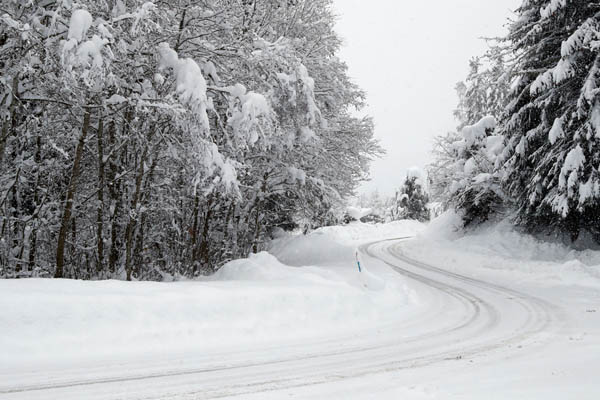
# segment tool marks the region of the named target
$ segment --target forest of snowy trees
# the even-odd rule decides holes
[[[277,229],[307,229],[339,222],[339,210],[368,174],[369,161],[383,152],[373,137],[373,121],[356,116],[366,95],[349,79],[346,66],[337,56],[342,41],[335,32],[331,0],[80,0],[0,0],[0,277],[49,276],[75,278],[163,279],[212,273],[227,261],[261,250]],[[600,244],[600,3],[587,0],[523,0],[505,38],[494,39],[487,54],[471,60],[469,76],[458,87],[457,130],[437,138],[426,182],[406,179],[394,199],[382,200],[382,219],[428,219],[427,198],[462,211],[466,227],[506,214],[531,232],[566,233],[573,242],[583,234]]]
[[[434,151],[435,159],[429,170],[431,191],[434,198],[463,211],[465,225],[480,223],[498,215],[511,215],[517,224],[535,233],[565,234],[574,242],[584,232],[596,245],[600,242],[600,3],[587,0],[524,0],[511,24],[507,37],[496,41],[486,55],[472,60],[470,73],[466,81],[457,87],[460,100],[456,115],[460,123],[457,132],[437,137]]]
[[[260,250],[274,229],[325,225],[335,220],[334,211],[367,175],[369,160],[382,152],[374,137],[372,120],[354,117],[353,110],[362,108],[365,94],[349,80],[345,64],[336,57],[341,41],[333,30],[334,18],[329,0],[77,0],[0,0],[0,276],[47,276],[77,278],[164,279],[178,275],[191,276],[211,273],[226,261]]]

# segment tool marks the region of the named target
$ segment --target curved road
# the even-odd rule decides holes
[[[399,326],[382,327],[375,341],[368,336],[346,338],[251,353],[214,355],[203,359],[179,361],[171,360],[139,366],[113,366],[81,371],[66,378],[59,371],[52,375],[32,377],[29,385],[0,382],[0,398],[5,399],[208,399],[333,383],[350,378],[393,371],[420,368],[443,363],[474,360],[480,357],[517,357],[526,355],[528,348],[539,348],[563,322],[561,310],[540,298],[489,282],[465,276],[408,258],[402,252],[402,239],[367,244],[360,248],[368,268],[370,258],[379,260],[407,279],[424,300],[417,312]]]

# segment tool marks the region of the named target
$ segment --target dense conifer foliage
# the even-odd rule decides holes
[[[430,220],[428,205],[429,201],[429,197],[419,176],[409,173],[406,178],[402,186],[396,194],[395,202],[392,214],[394,220],[408,219],[424,222]]]
[[[435,197],[464,211],[465,223],[486,220],[490,214],[507,211],[515,216],[515,222],[534,232],[565,232],[575,242],[583,229],[600,244],[600,50],[600,8],[597,2],[582,0],[524,0],[506,38],[488,53],[497,55],[483,72],[475,62],[467,83],[459,86],[460,103],[457,112],[462,134],[452,134],[436,139],[436,159],[430,169]],[[496,124],[484,134],[475,134],[476,146],[465,146],[473,135],[463,129],[483,124],[474,120],[486,116],[495,117]]]

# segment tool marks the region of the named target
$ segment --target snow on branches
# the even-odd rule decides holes
[[[176,90],[182,102],[189,106],[199,120],[203,129],[209,130],[209,125],[207,111],[208,105],[207,92],[207,85],[200,67],[193,59],[187,58],[180,59],[176,51],[171,48],[168,43],[163,42],[159,44],[157,49],[160,57],[160,67],[167,69],[171,69],[175,78]]]
[[[370,119],[351,117],[349,108],[361,105],[364,94],[350,82],[345,66],[336,55],[340,40],[333,30],[334,18],[327,1],[283,2],[275,9],[270,2],[255,2],[253,18],[247,18],[245,5],[230,2],[118,0],[108,2],[85,0],[49,2],[4,2],[0,22],[3,58],[0,64],[0,196],[3,215],[11,215],[0,237],[0,265],[8,276],[48,275],[78,278],[160,279],[211,273],[226,261],[262,249],[275,229],[309,228],[335,220],[334,210],[367,175],[369,159],[379,151]]]
[[[452,142],[440,140],[437,164],[444,182],[452,181],[453,204],[464,210],[466,215],[490,211],[488,205],[500,200],[503,207],[516,212],[516,221],[533,230],[561,230],[569,233],[574,241],[582,229],[588,230],[600,241],[600,231],[597,221],[600,217],[600,92],[600,16],[597,9],[584,0],[556,0],[534,1],[524,0],[502,50],[507,54],[519,55],[503,67],[512,74],[506,107],[495,114],[499,123],[494,131],[483,129],[482,122],[461,130],[462,139]],[[469,103],[461,99],[460,115],[476,115],[484,106],[476,102]],[[485,87],[483,93],[493,92],[496,88]],[[496,86],[503,87],[503,80],[498,80]],[[474,74],[481,81],[481,73]]]

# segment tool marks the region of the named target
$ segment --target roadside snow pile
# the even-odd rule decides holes
[[[284,284],[292,282],[297,285],[308,284],[318,284],[331,286],[332,282],[337,284],[341,282],[373,291],[380,291],[386,289],[386,282],[378,276],[363,268],[361,274],[354,270],[354,259],[349,263],[344,263],[346,270],[341,272],[345,277],[343,281],[340,274],[331,269],[307,266],[299,267],[293,267],[282,264],[272,255],[266,252],[252,255],[247,259],[233,261],[227,264],[209,279],[224,281],[263,281],[280,282]],[[344,248],[349,251],[352,256],[352,249]],[[402,304],[406,300],[403,295]],[[345,258],[351,258],[344,254]]]
[[[408,299],[406,292],[393,285],[387,286],[376,276],[359,277],[352,264],[338,271],[314,267],[291,267],[281,264],[273,255],[261,253],[244,260],[237,260],[226,265],[214,276],[201,281],[175,282],[171,283],[100,281],[95,282],[37,279],[0,281],[0,316],[2,356],[0,360],[0,372],[35,369],[60,365],[88,364],[131,359],[166,357],[171,354],[204,355],[296,343],[313,339],[317,340],[362,332],[399,321]]]
[[[272,254],[285,264],[294,266],[317,265],[321,265],[335,263],[353,263],[355,250],[353,246],[336,240],[332,235],[328,235],[320,229],[305,235],[285,235],[273,241],[268,250]]]
[[[543,241],[519,232],[507,221],[496,224],[488,224],[472,232],[465,234],[459,233],[460,216],[453,212],[447,212],[433,222],[413,240],[403,243],[401,247],[405,254],[419,260],[433,264],[450,268],[474,268],[475,273],[479,267],[501,271],[506,271],[522,280],[534,279],[551,285],[560,284],[600,287],[600,251],[587,250],[577,251],[563,244]]]
[[[339,281],[340,277],[334,273],[324,269],[316,267],[293,267],[282,264],[272,255],[266,252],[262,252],[257,254],[253,254],[247,259],[241,259],[232,261],[225,265],[216,273],[207,279],[211,281],[239,281],[262,282],[280,282],[284,284],[292,281],[295,285],[316,283],[321,284],[331,284]]]
[[[273,241],[268,251],[273,254],[282,262],[288,265],[320,265],[338,263],[354,263],[357,246],[374,241],[413,236],[424,229],[425,225],[417,221],[409,220],[404,220],[385,224],[367,224],[359,222],[353,222],[347,225],[320,228],[306,235],[285,235]]]

